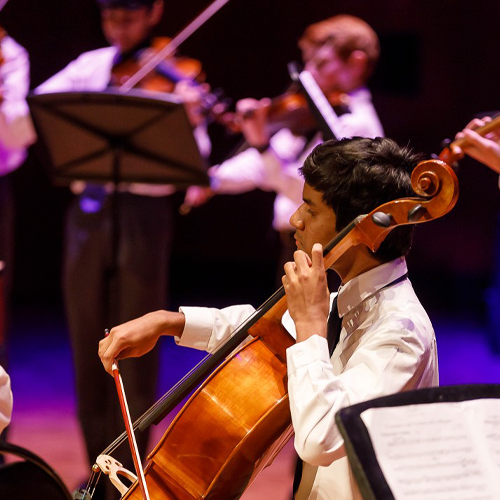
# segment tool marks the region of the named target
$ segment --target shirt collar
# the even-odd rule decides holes
[[[379,290],[407,273],[407,265],[404,257],[400,257],[392,261],[380,265],[364,273],[357,276],[339,288],[338,301],[339,316],[342,317],[357,306],[362,302],[379,291]]]

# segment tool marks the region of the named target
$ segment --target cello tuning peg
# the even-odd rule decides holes
[[[382,212],[377,212],[373,214],[372,219],[375,224],[380,227],[388,227],[391,225],[391,221],[392,217],[391,214],[389,214]]]
[[[427,210],[424,206],[418,204],[408,211],[408,221],[411,222],[415,222],[421,219],[424,214]]]

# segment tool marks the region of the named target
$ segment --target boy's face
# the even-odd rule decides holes
[[[302,48],[302,56],[305,66],[305,70],[309,71],[325,94],[334,91],[348,92],[357,86],[356,76],[351,65],[349,60],[345,61],[341,59],[331,44],[327,43],[322,45],[310,44],[305,44]]]
[[[110,44],[118,48],[121,54],[133,49],[142,42],[149,37],[152,29],[158,21],[158,15],[155,5],[151,8],[145,6],[133,10],[124,8],[104,8],[101,12],[101,19],[103,32],[105,37]]]
[[[324,246],[330,242],[337,233],[336,228],[336,217],[331,207],[325,204],[322,198],[324,194],[315,190],[306,183],[303,189],[303,202],[300,206],[290,218],[290,224],[296,229],[295,233],[295,237],[297,248],[311,255],[312,246],[316,243],[320,243]]]

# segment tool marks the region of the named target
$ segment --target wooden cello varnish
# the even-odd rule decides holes
[[[252,480],[283,446],[291,435],[291,420],[287,392],[286,349],[295,342],[282,326],[280,320],[286,309],[286,301],[284,297],[248,331],[256,337],[218,368],[194,394],[175,418],[163,437],[150,455],[150,461],[145,471],[147,483],[151,498],[166,500],[217,499],[238,499]],[[133,488],[122,498],[141,500],[141,494],[137,488]]]

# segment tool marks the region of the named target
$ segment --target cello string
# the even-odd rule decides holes
[[[282,293],[283,287],[281,287],[233,331],[231,336],[226,339],[220,346],[201,360],[177,382],[156,402],[132,423],[134,432],[141,424],[153,412],[168,398],[192,375],[211,359],[213,355],[217,354],[224,349],[227,344],[232,340],[234,336],[241,332],[245,328],[250,328],[253,324],[253,320],[256,315],[260,314],[261,310],[271,303],[274,303],[276,297]],[[122,432],[101,454],[109,454],[113,451],[127,439],[126,432]],[[329,251],[331,247],[343,238],[343,230],[325,248],[325,253]]]
[[[226,345],[231,341],[234,336],[244,328],[261,309],[274,299],[274,298],[281,290],[282,287],[268,299],[248,318],[235,329],[232,335],[225,340],[216,350],[206,356],[201,360],[178,381],[146,411],[133,422],[133,430],[135,431],[145,419],[161,405],[168,398],[192,375],[211,359],[213,355],[218,353],[223,350]],[[122,432],[101,454],[109,454],[124,442],[127,438],[126,432]]]
[[[208,354],[178,381],[162,396],[149,408],[140,416],[135,420],[132,426],[133,430],[136,431],[144,420],[149,415],[170,396],[171,396],[183,382],[212,356]],[[121,445],[127,438],[126,432],[122,432],[101,454],[109,454]]]

